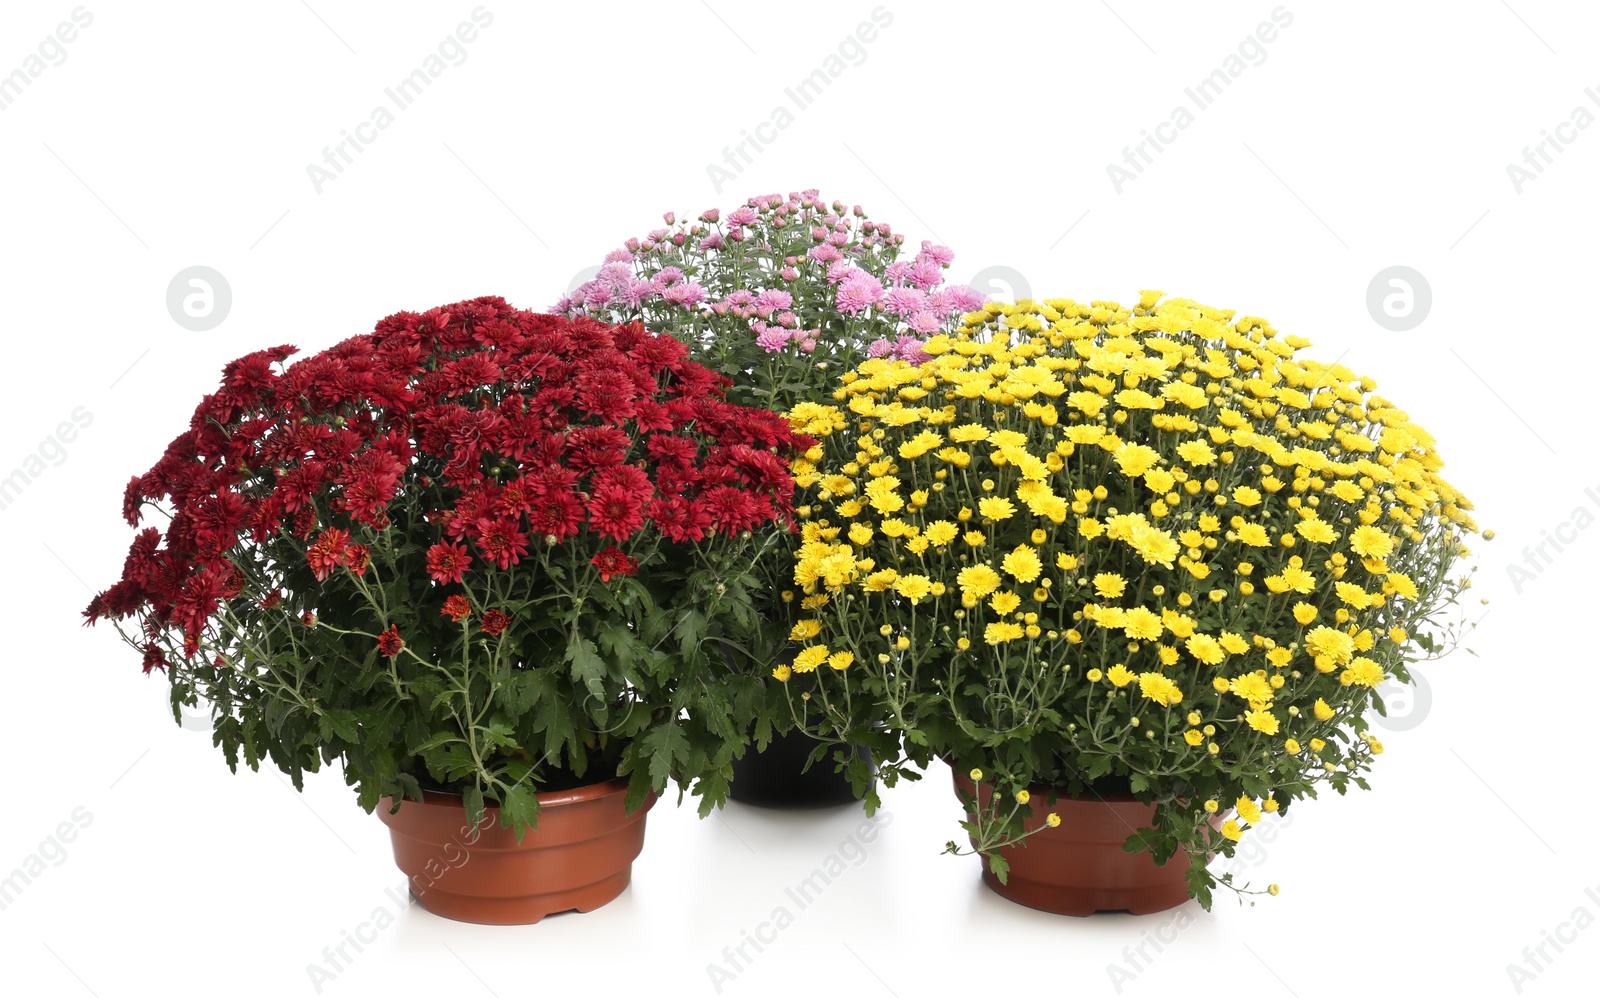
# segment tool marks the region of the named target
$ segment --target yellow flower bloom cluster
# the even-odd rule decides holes
[[[953,712],[973,731],[1014,732],[1019,741],[1050,737],[1065,771],[1102,754],[1120,771],[1192,775],[1271,752],[1261,777],[1340,765],[1318,745],[1368,707],[1372,689],[1403,663],[1408,638],[1460,590],[1448,572],[1475,526],[1469,501],[1444,480],[1432,437],[1354,371],[1299,356],[1307,341],[1278,333],[1268,322],[1146,292],[1137,306],[1064,300],[992,303],[924,346],[927,364],[872,359],[842,378],[831,405],[806,404],[790,413],[795,427],[820,438],[820,449],[795,466],[805,524],[794,579],[818,611],[819,633],[801,636],[803,660],[812,670],[837,648],[854,652],[853,669],[870,668],[880,714],[914,726],[916,710]],[[961,755],[970,744],[934,747]]]

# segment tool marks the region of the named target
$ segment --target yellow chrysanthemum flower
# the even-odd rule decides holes
[[[1043,567],[1035,549],[1026,545],[1018,545],[1002,561],[1002,569],[1021,583],[1031,583],[1039,577]]]
[[[1394,538],[1378,528],[1368,525],[1360,525],[1353,530],[1349,538],[1351,549],[1364,558],[1387,558],[1394,549]]]
[[[1144,606],[1129,608],[1123,619],[1124,633],[1128,638],[1138,641],[1151,641],[1158,640],[1164,632],[1164,626],[1159,615]]]
[[[863,588],[869,592],[884,592],[892,588],[898,576],[898,572],[890,567],[870,573],[863,582]]]
[[[932,588],[932,582],[927,576],[914,574],[899,575],[894,584],[895,591],[915,604],[930,593]]]
[[[1158,672],[1147,672],[1139,674],[1140,692],[1144,697],[1164,706],[1173,706],[1181,703],[1184,695],[1181,689],[1170,679]]]
[[[1279,719],[1269,711],[1264,710],[1251,710],[1245,714],[1246,723],[1254,730],[1269,735],[1277,735],[1279,728]]]
[[[1345,685],[1358,685],[1368,687],[1376,687],[1385,679],[1385,672],[1379,664],[1371,659],[1363,657],[1359,657],[1352,660],[1348,667],[1340,675],[1340,684]]]
[[[1096,594],[1102,598],[1109,599],[1120,597],[1126,589],[1126,580],[1120,575],[1116,573],[1104,572],[1094,576],[1093,583]]]
[[[824,645],[813,645],[802,649],[795,657],[792,667],[794,672],[807,673],[814,671],[819,665],[828,660],[830,653],[828,648]]]
[[[998,645],[1024,637],[1023,628],[1019,625],[1008,622],[995,622],[986,625],[984,633],[985,642],[991,645]]]
[[[986,496],[979,501],[979,513],[986,519],[997,522],[1007,520],[1016,513],[1016,506],[1008,499],[1004,497]]]
[[[1021,603],[1021,598],[1013,592],[1005,591],[996,593],[990,598],[988,605],[998,614],[1003,616],[1014,612]]]
[[[1201,633],[1195,633],[1185,643],[1185,647],[1194,658],[1207,665],[1218,665],[1226,658],[1225,652],[1217,641],[1209,635]]]
[[[1309,631],[1305,638],[1305,646],[1312,655],[1326,657],[1338,665],[1349,662],[1355,650],[1354,639],[1344,632],[1328,626],[1319,626]]]
[[[1238,529],[1237,536],[1241,542],[1253,547],[1266,547],[1271,543],[1268,534],[1262,525],[1255,523],[1247,523]]]
[[[957,577],[957,583],[963,595],[977,599],[981,599],[998,589],[1002,581],[1000,575],[988,564],[978,564],[969,566],[961,570]]]

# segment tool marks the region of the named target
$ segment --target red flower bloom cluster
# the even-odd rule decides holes
[[[489,297],[385,318],[372,331],[284,367],[295,348],[282,345],[227,364],[220,389],[206,398],[154,468],[128,483],[122,508],[135,527],[146,503],[165,503],[172,516],[165,530],[146,529],[133,541],[120,581],[95,597],[84,614],[90,620],[139,614],[149,638],[174,630],[192,656],[215,613],[244,589],[236,546],[298,544],[310,576],[319,582],[368,570],[369,542],[399,513],[396,498],[419,499],[426,516],[401,525],[425,551],[426,573],[440,584],[460,583],[468,572],[512,571],[535,545],[584,542],[605,579],[636,572],[639,564],[623,550],[636,541],[697,542],[775,522],[793,527],[788,459],[812,445],[776,413],[731,405],[721,395],[729,380],[689,361],[684,344],[633,325],[619,327],[514,309],[501,298]],[[276,584],[291,592],[307,589],[288,565]],[[386,632],[379,641],[385,655],[399,653],[399,634]],[[489,610],[482,628],[493,635],[509,621]],[[161,667],[166,660],[151,652],[146,667]]]

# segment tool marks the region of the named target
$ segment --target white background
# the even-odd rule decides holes
[[[660,219],[810,185],[956,251],[952,280],[1012,274],[987,290],[1128,301],[1147,287],[1262,316],[1366,374],[1438,436],[1452,478],[1500,536],[1482,549],[1475,652],[1423,667],[1432,702],[1386,738],[1372,793],[1304,802],[1248,874],[1284,892],[1251,908],[1221,895],[1213,914],[1057,918],[1009,904],[980,887],[976,860],[937,856],[957,817],[945,771],[889,797],[892,818],[865,855],[721,992],[750,995],[941,995],[1010,988],[1108,996],[1125,947],[1161,935],[1121,994],[1231,991],[1260,995],[1516,994],[1506,967],[1583,908],[1600,917],[1600,863],[1594,857],[1595,562],[1600,530],[1576,528],[1574,510],[1600,511],[1593,427],[1598,127],[1587,128],[1520,194],[1505,169],[1600,88],[1595,10],[1546,0],[1286,5],[1294,23],[1135,180],[1116,191],[1106,171],[1268,17],[1274,3],[988,2],[976,6],[887,0],[893,24],[720,193],[706,171],[869,16],[874,1],[488,4],[494,23],[336,180],[315,191],[306,171],[468,16],[475,3],[273,2],[88,3],[94,22],[1,113],[0,283],[7,350],[0,474],[22,467],[78,405],[94,420],[0,515],[5,620],[0,877],[25,863],[78,807],[93,821],[0,915],[0,965],[6,994],[311,995],[307,966],[374,914],[400,880],[383,829],[328,772],[297,797],[276,773],[230,775],[205,735],[172,725],[159,677],[146,678],[110,628],[79,629],[77,611],[118,573],[131,533],[118,517],[122,484],[152,464],[229,358],[284,341],[315,351],[390,314],[489,293],[541,309],[602,254]],[[325,994],[715,993],[708,970],[853,832],[860,813],[778,814],[737,806],[707,821],[662,802],[627,894],[601,911],[518,928],[471,927],[410,910],[324,988]],[[208,333],[181,328],[164,305],[173,275],[198,263],[231,283],[232,311]],[[1426,275],[1433,307],[1414,330],[1385,330],[1365,304],[1373,275],[1397,263]],[[29,0],[0,8],[0,74],[18,68],[75,5]],[[1532,995],[1591,994],[1600,927],[1585,928],[1522,991]],[[1571,544],[1515,587],[1507,567],[1558,527]]]

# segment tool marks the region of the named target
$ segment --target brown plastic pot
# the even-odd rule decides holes
[[[483,924],[530,924],[558,911],[592,911],[619,896],[630,883],[631,865],[642,849],[647,812],[657,799],[652,793],[632,815],[624,810],[625,778],[574,789],[537,794],[540,806],[536,827],[528,829],[519,845],[512,830],[499,827],[499,808],[489,807],[476,829],[467,818],[461,796],[425,791],[423,802],[405,800],[394,814],[390,797],[380,801],[378,816],[389,827],[397,866],[407,875],[410,893],[430,912],[450,919]]]
[[[1007,882],[1002,885],[983,859],[983,880],[994,892],[1018,904],[1058,914],[1087,916],[1099,911],[1125,911],[1138,915],[1174,908],[1189,899],[1185,875],[1190,865],[1187,856],[1180,851],[1159,867],[1148,852],[1125,853],[1121,845],[1136,830],[1153,825],[1154,805],[1141,803],[1130,795],[1107,795],[1096,798],[1057,797],[1055,804],[1046,804],[1049,787],[1030,788],[1030,801],[1025,807],[1024,830],[1044,828],[1021,843],[998,850],[1010,866]],[[965,772],[952,768],[958,794],[976,795],[981,807],[991,799],[995,789],[987,782],[976,785]],[[1057,828],[1046,827],[1046,816],[1053,811],[1062,819]]]

